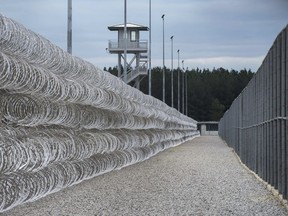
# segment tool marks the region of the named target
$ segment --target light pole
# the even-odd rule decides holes
[[[188,78],[188,73],[187,75],[188,70],[185,70],[185,87],[186,87],[185,91],[186,105],[186,116],[188,116],[188,87],[187,83],[188,81],[187,82]]]
[[[173,37],[175,36],[172,36],[170,37],[171,41],[171,104],[173,108],[174,106],[174,89],[173,78],[174,80],[173,73]]]
[[[124,65],[123,80],[126,84],[127,82],[127,64],[126,66],[127,58],[127,7],[126,0],[124,0]]]
[[[151,95],[152,94],[151,89],[151,81],[152,77],[151,70],[151,25],[152,27],[151,22],[151,0],[149,0],[149,95]]]
[[[163,101],[165,104],[165,44],[164,29],[164,20],[165,14],[163,14],[161,18],[162,18],[163,22]]]
[[[184,60],[182,60],[182,71],[183,69],[182,76],[182,113],[185,114],[184,111],[184,105],[185,101],[183,100],[185,100],[184,91],[184,74],[185,76],[184,71]]]
[[[180,51],[179,48],[177,52],[178,54],[178,69],[177,67],[178,75],[178,110],[180,113],[180,53],[179,55]]]
[[[72,54],[72,0],[68,0],[68,20],[67,35],[67,52],[71,54]]]

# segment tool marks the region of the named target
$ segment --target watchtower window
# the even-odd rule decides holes
[[[136,41],[136,31],[131,31],[130,36],[130,40],[132,41]]]

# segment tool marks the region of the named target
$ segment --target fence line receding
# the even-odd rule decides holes
[[[275,41],[257,72],[243,91],[235,100],[220,122],[219,127],[219,134],[236,152],[247,166],[281,193],[284,199],[287,199],[288,173],[288,133],[288,127],[287,123],[288,115],[288,25],[278,36]]]
[[[163,150],[180,144],[199,135],[197,128],[197,122],[158,100],[142,93],[138,90],[125,84],[118,78],[97,68],[90,63],[69,54],[39,35],[31,31],[14,21],[0,14],[0,140],[0,213],[20,204],[38,199],[50,193],[56,192],[64,188],[109,171],[117,169],[145,160]]]

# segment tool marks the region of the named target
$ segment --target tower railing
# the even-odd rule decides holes
[[[148,41],[146,40],[142,40],[138,41],[128,41],[127,46],[127,51],[147,51],[148,49]],[[124,50],[125,45],[124,40],[110,40],[109,43],[108,48],[110,52],[116,51],[120,51]]]
[[[143,75],[147,75],[148,71],[147,69],[147,65],[142,65],[138,67],[137,67],[133,70],[131,70],[131,72],[127,74],[127,81],[128,83],[135,79],[137,77]]]

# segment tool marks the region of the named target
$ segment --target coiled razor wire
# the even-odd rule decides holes
[[[33,201],[89,178],[145,160],[165,149],[178,145],[199,135],[196,126],[196,121],[183,115],[166,104],[127,85],[119,79],[108,73],[102,71],[91,64],[81,59],[70,55],[41,36],[32,32],[16,22],[0,14],[0,145],[0,212],[8,210],[20,204]]]

